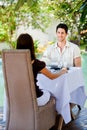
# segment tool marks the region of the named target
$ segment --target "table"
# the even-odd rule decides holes
[[[69,123],[71,120],[70,107],[70,103],[73,103],[81,106],[82,107],[83,107],[87,98],[84,87],[85,86],[84,81],[84,79],[81,67],[71,67],[68,71],[68,73],[66,73],[63,75],[53,80],[50,79],[42,74],[38,74],[37,79],[38,80],[37,85],[39,85],[40,89],[43,89],[50,92],[55,98],[56,100],[56,109],[59,114],[61,114],[65,122],[65,123]]]

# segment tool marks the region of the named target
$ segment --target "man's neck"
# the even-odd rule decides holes
[[[62,48],[66,45],[66,41],[59,42],[59,40],[57,46],[61,48]]]
[[[62,51],[65,45],[66,45],[66,41],[62,41],[64,42],[58,42],[57,45],[60,49],[60,50],[62,54]]]

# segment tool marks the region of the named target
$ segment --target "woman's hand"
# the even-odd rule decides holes
[[[62,75],[63,74],[68,72],[67,68],[62,68],[61,71]]]

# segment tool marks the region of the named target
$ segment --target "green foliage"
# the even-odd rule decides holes
[[[84,43],[80,45],[80,49],[83,50],[85,50],[87,48],[87,44]]]
[[[12,48],[16,49],[16,43],[17,45],[16,41],[12,41],[11,44]]]
[[[15,9],[16,9],[17,14],[20,14],[18,18],[18,20],[19,24],[21,20],[23,22],[21,23],[28,25],[26,26],[31,26],[35,28],[42,29],[40,30],[45,31],[45,28],[49,25],[50,17],[49,18],[48,15],[50,13],[48,12],[47,14],[48,9],[47,11],[46,7],[43,7],[42,2],[41,2],[38,0],[26,0],[21,7],[21,1],[23,0],[19,0],[17,4]],[[47,16],[48,18],[47,20]]]
[[[14,6],[8,5],[9,4],[0,6],[0,18],[1,16],[0,25],[0,41],[7,41],[11,42],[11,40],[13,33],[16,28],[16,16],[14,10]]]
[[[27,3],[29,7],[36,6],[38,2],[38,0],[18,0],[18,1],[15,8],[17,10],[21,7],[26,3]]]
[[[56,1],[50,0],[17,0],[19,1],[13,0],[5,0],[3,3],[3,0],[0,1],[2,1],[2,5],[0,7],[0,41],[7,41],[11,43],[14,48],[16,44],[12,39],[13,35],[14,34],[16,29],[19,25],[23,25],[26,27],[31,26],[35,28],[41,29],[42,31],[46,31],[45,30],[51,22],[55,19],[60,22],[65,22],[68,26],[71,31],[71,36],[77,31],[76,37],[79,38],[80,31],[83,29],[83,25],[87,23],[86,17],[87,13],[87,1],[85,0],[54,0]]]
[[[41,3],[38,3],[37,0],[31,1],[33,0],[19,0],[17,5],[16,3],[15,5],[15,0],[6,0],[5,3],[2,1],[2,6],[0,6],[0,18],[1,16],[0,21],[0,41],[7,41],[12,44],[13,47],[15,47],[15,43],[12,39],[13,35],[14,34],[17,27],[21,25],[26,26],[24,27],[33,26],[31,27],[42,29],[40,30],[44,31],[46,27],[47,27],[50,22],[49,21],[50,18],[49,17],[47,21],[47,12],[41,6]]]
[[[41,43],[37,40],[35,40],[34,43],[35,53],[39,52],[38,51],[37,48],[38,50],[38,45]]]
[[[0,41],[2,42],[6,40],[7,42],[9,38],[8,39],[8,35],[6,31],[7,30],[5,30],[2,28],[0,28]]]
[[[84,22],[87,15],[87,0],[85,0],[81,6],[80,5],[79,12],[81,12],[81,17],[80,20],[82,24]]]

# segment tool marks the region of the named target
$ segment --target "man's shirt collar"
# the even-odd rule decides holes
[[[70,47],[70,42],[68,41],[66,41],[66,43],[65,47]],[[59,46],[56,45],[59,43],[56,43],[54,44],[55,48]]]

